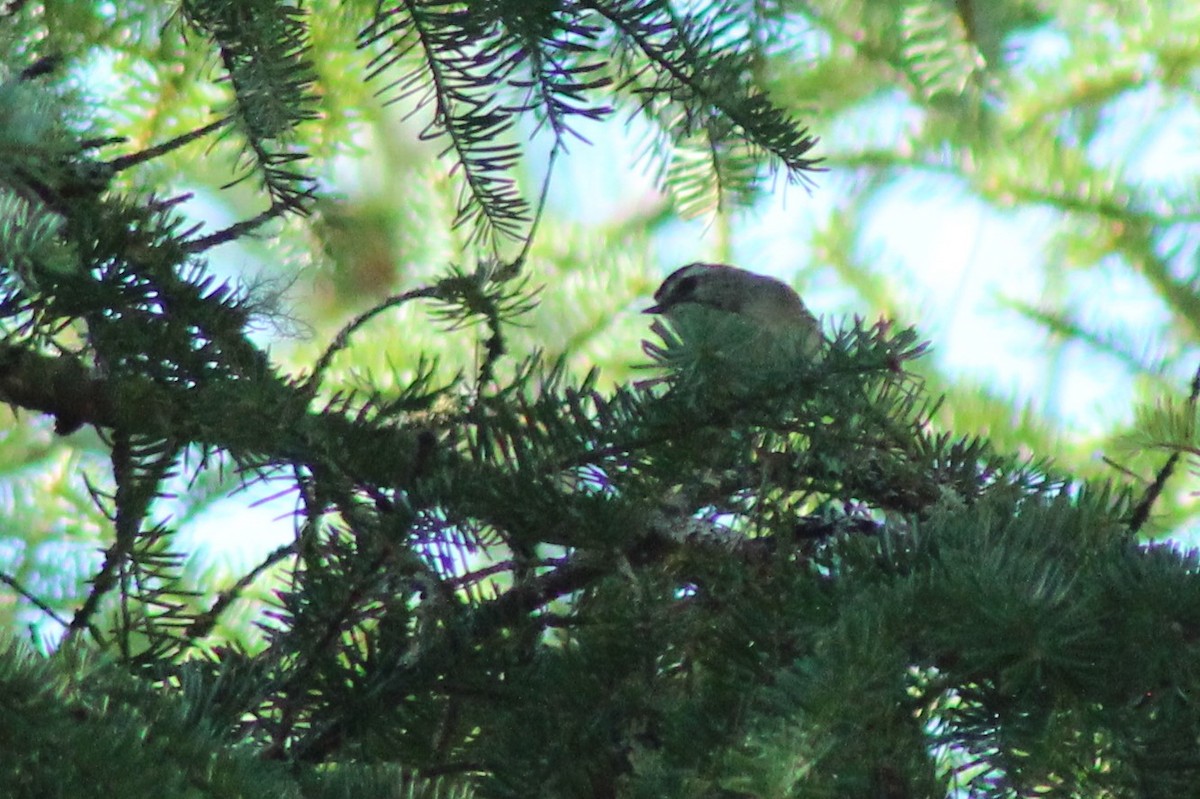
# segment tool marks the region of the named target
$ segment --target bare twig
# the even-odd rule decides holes
[[[14,577],[4,572],[0,572],[0,581],[11,588],[57,623],[65,628],[69,626],[70,622],[59,614],[51,607],[27,589]]]
[[[208,235],[191,240],[185,243],[183,247],[186,252],[201,252],[237,239],[294,208],[285,204],[273,204],[270,208],[250,219],[235,223],[223,229]]]
[[[225,126],[230,123],[231,119],[227,117],[218,120],[159,144],[146,149],[110,160],[104,164],[115,173],[165,154],[188,144]]]
[[[344,326],[317,361],[306,385],[308,391],[314,394],[319,385],[324,373],[336,355],[347,347],[351,336],[370,321],[383,312],[416,299],[428,299],[440,296],[440,290],[433,286],[426,286],[386,298],[375,306],[369,309]]]

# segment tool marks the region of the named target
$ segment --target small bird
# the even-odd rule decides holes
[[[674,397],[688,419],[702,422],[683,435],[695,458],[696,471],[662,506],[655,528],[670,537],[736,546],[740,537],[712,515],[695,509],[713,506],[706,493],[716,487],[715,496],[726,497],[731,485],[747,479],[734,492],[787,472],[799,456],[788,453],[789,436],[770,437],[763,430],[744,427],[737,432],[721,425],[776,418],[771,415],[809,400],[819,389],[818,372],[824,338],[820,324],[792,288],[780,280],[723,264],[695,262],[678,269],[666,277],[653,296],[656,303],[643,312],[660,316],[650,328],[659,341],[643,340],[643,349],[661,375],[635,384],[639,389],[667,385],[663,398]],[[735,465],[725,461],[730,440],[753,444],[754,460]]]
[[[643,313],[660,314],[677,326],[695,307],[710,309],[729,314],[781,344],[790,342],[797,353],[812,356],[824,341],[819,322],[805,306],[798,294],[782,281],[725,264],[695,262],[679,268],[667,277],[654,294],[655,305],[645,309]]]

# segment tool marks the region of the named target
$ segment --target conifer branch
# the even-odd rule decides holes
[[[514,125],[513,113],[498,102],[494,90],[509,69],[491,40],[495,35],[491,25],[480,26],[470,10],[449,8],[451,4],[401,1],[379,6],[373,22],[360,35],[360,47],[370,47],[385,41],[384,50],[372,60],[369,80],[416,53],[421,63],[384,87],[383,92],[399,88],[397,99],[415,97],[414,114],[432,106],[432,116],[420,135],[423,140],[447,139],[443,156],[452,152],[464,184],[457,205],[455,226],[469,225],[473,239],[495,248],[502,239],[516,239],[528,216],[528,206],[509,174],[521,157],[517,143],[504,140]]]
[[[154,439],[168,438],[224,449],[245,460],[318,466],[328,457],[336,441],[358,466],[354,467],[362,480],[390,484],[400,472],[392,471],[398,464],[411,463],[423,448],[420,432],[372,427],[333,411],[309,412],[304,392],[268,376],[256,383],[244,382],[236,392],[218,381],[190,387],[169,387],[148,379],[129,376],[120,379],[98,376],[70,356],[49,357],[12,345],[0,344],[0,402],[53,415],[58,432],[66,434],[86,424],[101,428],[118,428]],[[180,408],[190,408],[192,413],[181,415]],[[235,427],[228,424],[231,418],[240,421]]]
[[[742,66],[734,53],[722,52],[712,41],[713,37],[693,20],[676,18],[667,3],[624,1],[620,2],[585,2],[581,4],[609,21],[646,59],[658,81],[647,86],[636,86],[633,90],[647,103],[665,100],[682,105],[681,138],[699,131],[712,138],[711,147],[722,151],[734,130],[748,142],[779,159],[791,180],[807,181],[806,173],[816,169],[819,161],[808,156],[817,141],[765,97],[752,91],[738,71]],[[714,115],[727,121],[727,125],[714,124]]]
[[[1161,495],[1167,482],[1173,474],[1182,456],[1183,449],[1175,448],[1157,473],[1154,480],[1147,488],[1142,497],[1134,507],[1130,515],[1128,523],[1129,534],[1134,537],[1138,535],[1149,518],[1155,503]],[[1187,406],[1190,414],[1189,419],[1194,420],[1200,398],[1200,367],[1193,376],[1187,401]]]
[[[299,125],[316,117],[316,98],[310,91],[316,76],[308,59],[309,48],[306,12],[302,7],[265,0],[230,2],[226,0],[188,0],[182,5],[188,22],[212,40],[219,53],[234,94],[234,118],[245,137],[245,152],[255,168],[225,186],[232,186],[257,172],[271,197],[272,205],[303,213],[316,185],[312,178],[294,170],[294,164],[308,157],[305,153],[275,148],[272,143],[290,141]]]
[[[438,297],[439,290],[435,285],[411,290],[384,299],[346,324],[336,335],[315,363],[312,373],[307,381],[309,391],[314,392],[318,389],[326,371],[335,356],[349,345],[351,337],[364,326],[376,317],[390,309],[398,307],[416,299]]]
[[[191,239],[182,245],[184,250],[189,253],[199,253],[241,238],[293,209],[286,205],[273,205],[272,207],[250,219],[235,223],[223,229],[207,235]]]

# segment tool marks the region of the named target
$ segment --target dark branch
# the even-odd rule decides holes
[[[1129,533],[1134,536],[1138,535],[1148,519],[1154,504],[1161,495],[1167,482],[1174,472],[1181,457],[1181,452],[1177,449],[1168,458],[1145,493],[1132,512],[1129,521]],[[1188,407],[1194,419],[1197,403],[1200,398],[1200,368],[1198,368],[1192,380],[1190,393],[1188,399]]]

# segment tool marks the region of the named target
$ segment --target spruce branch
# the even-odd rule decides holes
[[[357,465],[346,467],[365,481],[388,484],[405,471],[401,464],[414,463],[418,453],[427,449],[420,432],[384,428],[331,412],[309,411],[306,393],[270,375],[236,381],[236,386],[214,380],[193,386],[165,385],[150,379],[127,376],[117,379],[98,375],[71,356],[48,357],[14,345],[0,344],[0,401],[52,415],[60,432],[69,432],[84,424],[119,429],[153,438],[170,438],[225,450],[244,462],[318,464],[339,451]]]
[[[738,51],[727,51],[717,44],[718,32],[707,26],[702,17],[677,17],[668,3],[625,0],[618,2],[585,2],[581,4],[609,21],[628,45],[646,59],[645,69],[654,80],[642,84],[638,71],[626,79],[623,88],[631,88],[647,110],[660,103],[679,111],[673,123],[680,141],[697,134],[707,138],[709,151],[715,154],[726,151],[731,134],[742,137],[751,145],[779,160],[791,181],[807,182],[807,173],[816,169],[820,159],[808,157],[817,140],[765,97],[751,88],[744,76],[746,65]],[[712,15],[713,26],[720,15]]]
[[[1161,495],[1167,482],[1174,473],[1184,449],[1180,447],[1175,447],[1139,500],[1131,512],[1128,523],[1129,535],[1137,536],[1149,518],[1155,503]],[[1190,420],[1194,420],[1200,400],[1200,368],[1198,368],[1193,377],[1187,399],[1187,406]],[[1194,430],[1191,435],[1185,437],[1189,440],[1193,438]]]
[[[93,620],[103,597],[117,587],[128,560],[133,552],[139,519],[134,520],[134,527],[129,524],[130,519],[126,514],[125,521],[116,532],[113,544],[106,549],[104,561],[92,581],[92,588],[87,598],[76,612],[67,631],[68,639],[82,630],[90,630],[99,642],[104,642]],[[111,457],[116,470],[120,471],[129,465],[129,436],[119,430],[113,436]],[[113,498],[89,486],[95,502],[103,506]],[[118,636],[118,645],[122,646],[128,643],[126,636]],[[125,660],[129,660],[130,653],[126,650],[122,652]]]
[[[189,253],[199,253],[236,240],[251,233],[271,221],[294,209],[287,205],[276,204],[252,218],[235,223],[223,229],[207,235],[194,238],[183,244],[183,249]]]
[[[587,141],[572,128],[575,118],[597,121],[609,116],[613,109],[607,104],[592,101],[589,95],[612,84],[612,77],[603,73],[608,63],[599,56],[598,40],[602,29],[576,14],[572,7],[547,5],[531,7],[528,3],[498,3],[493,4],[495,16],[502,24],[502,33],[494,47],[509,52],[505,63],[506,83],[525,96],[510,108],[517,113],[535,112],[539,127],[549,125],[554,137],[553,152],[565,149],[568,135]]]
[[[418,63],[387,84],[380,92],[398,91],[393,100],[414,99],[413,114],[432,108],[431,118],[421,133],[422,140],[448,140],[442,155],[453,153],[456,168],[461,171],[463,183],[457,204],[455,226],[469,226],[472,238],[494,249],[505,239],[517,239],[528,218],[528,206],[509,174],[520,158],[520,147],[514,142],[504,140],[514,125],[513,113],[495,98],[495,91],[512,65],[505,65],[502,50],[494,47],[495,25],[484,25],[471,11],[447,2],[425,3],[403,0],[378,6],[372,23],[360,33],[360,47],[369,48],[383,43],[383,50],[372,59],[368,81],[415,56]]]
[[[110,494],[91,488],[93,499],[113,524],[115,542],[106,550],[104,562],[92,581],[92,590],[75,615],[66,631],[68,639],[82,630],[89,630],[103,643],[94,617],[105,595],[119,588],[118,616],[119,626],[115,631],[115,644],[127,662],[135,655],[130,638],[135,631],[146,636],[151,649],[138,654],[143,658],[155,656],[166,643],[163,632],[180,624],[178,617],[187,617],[186,605],[179,599],[191,593],[180,588],[178,582],[182,556],[167,551],[163,546],[170,532],[160,523],[146,524],[152,501],[160,495],[162,483],[172,475],[178,450],[168,442],[137,438],[116,430],[112,436],[111,452],[115,489]]]
[[[450,331],[482,319],[491,333],[486,342],[487,354],[481,367],[479,383],[483,384],[489,377],[495,361],[503,352],[502,325],[522,315],[533,307],[536,293],[528,290],[528,279],[515,279],[514,263],[502,264],[487,260],[471,272],[452,265],[448,274],[432,285],[413,289],[384,299],[352,320],[341,329],[315,363],[312,375],[306,380],[310,390],[315,391],[335,356],[349,345],[352,336],[380,314],[418,299],[434,300],[431,316],[446,325]]]
[[[230,2],[226,0],[185,0],[183,8],[186,21],[212,41],[219,53],[234,94],[233,117],[245,138],[245,155],[253,167],[225,187],[231,186],[257,173],[271,198],[272,206],[303,213],[313,196],[315,179],[295,170],[294,164],[307,158],[305,153],[274,148],[275,141],[286,145],[300,125],[317,117],[315,96],[311,90],[316,77],[310,62],[306,12],[302,7],[265,0]]]

